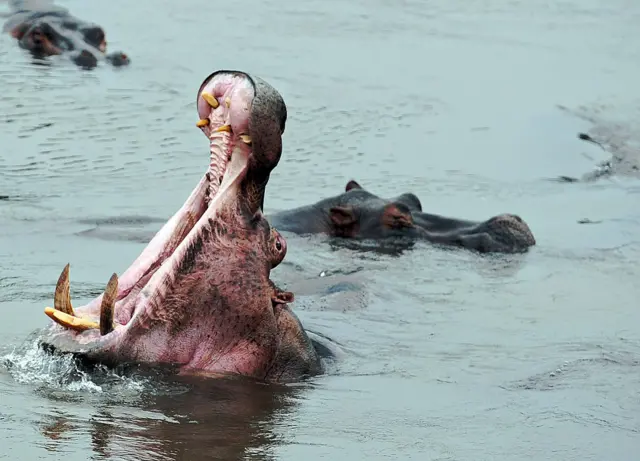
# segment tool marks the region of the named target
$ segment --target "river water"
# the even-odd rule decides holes
[[[70,0],[60,3],[77,16],[99,22],[106,30],[110,48],[130,54],[131,68],[82,71],[65,62],[37,65],[6,36],[0,38],[0,383],[0,459],[94,459],[243,459],[591,460],[632,461],[640,449],[640,268],[640,183],[622,175],[590,183],[561,183],[548,180],[559,175],[581,176],[609,155],[576,135],[593,129],[637,143],[633,128],[640,122],[640,3],[627,0],[337,1],[156,2],[113,0],[108,4]],[[265,203],[266,212],[303,205],[341,192],[350,178],[383,197],[413,191],[429,212],[480,220],[504,211],[522,215],[536,236],[538,244],[526,255],[490,256],[420,244],[396,255],[336,247],[325,239],[288,236],[287,260],[272,273],[275,281],[296,291],[295,309],[306,327],[331,339],[339,353],[325,375],[294,386],[263,386],[235,380],[217,382],[181,379],[149,372],[84,374],[65,361],[51,361],[33,349],[33,332],[49,323],[42,309],[51,304],[57,276],[70,261],[72,298],[78,306],[102,292],[112,272],[122,272],[144,248],[144,236],[154,231],[182,204],[207,167],[207,140],[196,128],[195,94],[202,80],[216,69],[240,69],[263,77],[282,93],[289,110],[283,158],[271,176]]]

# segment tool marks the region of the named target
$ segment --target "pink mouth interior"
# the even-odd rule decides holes
[[[203,228],[215,219],[220,208],[239,197],[239,186],[246,173],[251,147],[240,140],[240,135],[249,134],[249,116],[254,95],[253,85],[246,76],[230,73],[220,73],[213,78],[200,90],[211,93],[221,105],[213,109],[202,97],[198,95],[198,113],[201,119],[209,118],[209,125],[201,128],[210,140],[210,164],[208,170],[184,204],[158,232],[136,260],[119,278],[119,285],[114,315],[117,331],[130,322],[132,318],[148,309],[156,302],[161,302],[174,279],[188,249],[195,242]],[[102,295],[76,310],[81,316],[98,317],[102,299]],[[231,126],[231,131],[216,131],[220,126]],[[97,330],[89,330],[81,335],[95,335]]]

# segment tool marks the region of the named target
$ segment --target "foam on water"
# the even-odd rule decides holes
[[[38,387],[44,386],[51,389],[67,391],[75,394],[79,391],[93,393],[102,393],[107,389],[118,388],[119,393],[138,394],[149,389],[149,380],[139,376],[131,377],[120,374],[116,371],[100,365],[90,371],[82,369],[71,355],[50,354],[40,347],[38,337],[26,341],[23,345],[0,357],[4,366],[16,382]]]

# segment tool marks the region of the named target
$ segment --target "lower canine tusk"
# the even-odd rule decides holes
[[[72,316],[75,316],[70,298],[70,285],[69,278],[70,264],[67,264],[60,275],[56,287],[54,295],[54,308],[59,311]]]
[[[99,326],[101,335],[105,335],[113,331],[114,327],[113,323],[115,302],[118,290],[118,279],[117,274],[114,273],[111,277],[104,292],[101,304],[100,317],[100,324]]]
[[[86,319],[76,317],[59,311],[50,307],[45,307],[44,313],[61,326],[81,332],[91,329],[99,329],[99,325],[95,322],[90,321]]]
[[[202,128],[209,125],[210,121],[207,119],[200,119],[196,124],[196,125],[198,128]]]

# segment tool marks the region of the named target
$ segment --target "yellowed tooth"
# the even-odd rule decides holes
[[[209,93],[207,93],[203,91],[201,94],[201,96],[211,107],[215,109],[219,106],[219,103],[215,97]]]
[[[114,273],[111,277],[108,283],[103,296],[101,304],[100,317],[100,331],[101,335],[105,335],[113,331],[114,327],[113,323],[114,315],[115,302],[118,290],[118,279],[117,274]]]
[[[245,144],[250,145],[251,145],[252,140],[250,136],[246,134],[243,134],[239,136],[240,138]]]
[[[54,295],[54,308],[63,313],[73,316],[75,315],[72,306],[70,298],[70,287],[69,276],[70,264],[67,264],[60,275],[56,287]]]
[[[229,125],[223,125],[215,130],[215,131],[220,132],[231,132],[231,126]]]
[[[210,121],[207,119],[200,119],[196,124],[197,127],[200,128],[204,127],[209,125]]]
[[[99,329],[100,325],[97,323],[86,319],[73,316],[59,311],[50,307],[45,307],[44,313],[57,323],[64,327],[72,329],[80,332],[92,329]]]
[[[230,108],[231,103],[231,99],[228,97],[226,97],[225,100],[225,104],[227,108]]]

